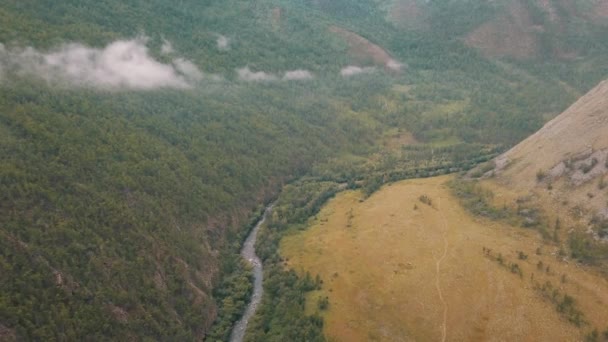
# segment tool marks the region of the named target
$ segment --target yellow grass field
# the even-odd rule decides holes
[[[322,313],[325,319],[325,333],[328,338],[341,341],[578,341],[595,327],[601,332],[608,327],[608,281],[574,264],[557,260],[556,247],[544,246],[535,232],[472,217],[459,204],[444,184],[450,176],[434,178],[402,181],[385,187],[361,203],[361,193],[354,191],[341,192],[323,208],[306,231],[296,232],[284,238],[281,244],[281,254],[286,260],[286,267],[320,276],[324,282],[322,290],[311,294],[306,302],[309,312],[317,311],[317,297],[329,297],[330,307]],[[535,285],[548,282],[560,293],[572,296],[588,323],[576,328]],[[511,272],[509,265],[517,263],[523,275]],[[422,195],[429,196],[432,206],[422,203],[418,198]],[[502,266],[496,259],[500,253],[504,261]],[[518,250],[528,256],[520,261]],[[540,260],[544,264],[541,270],[537,265]]]

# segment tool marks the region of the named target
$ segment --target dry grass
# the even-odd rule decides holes
[[[352,191],[341,193],[326,205],[307,230],[287,237],[281,243],[281,254],[288,259],[287,265],[299,271],[319,274],[324,281],[323,290],[312,294],[308,301],[308,311],[315,311],[318,296],[329,296],[330,306],[324,313],[326,335],[339,341],[371,341],[444,340],[457,340],[551,341],[564,340],[579,340],[588,327],[579,330],[556,311],[554,306],[534,289],[534,284],[550,281],[563,292],[573,296],[589,321],[602,330],[601,322],[608,322],[608,285],[605,280],[573,265],[558,262],[551,249],[543,246],[541,255],[535,255],[541,241],[534,232],[473,218],[463,210],[443,184],[449,177],[402,181],[384,188],[361,203],[360,193]],[[502,255],[506,263],[518,263],[523,273],[522,278],[483,253],[484,247],[492,250],[491,255]],[[432,199],[432,206],[421,204],[418,199],[422,194]],[[537,270],[538,260],[551,267],[549,272]],[[518,250],[528,255],[526,260],[518,260]],[[567,274],[567,283],[560,282],[562,274]]]

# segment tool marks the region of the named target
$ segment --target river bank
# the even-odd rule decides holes
[[[263,296],[263,265],[255,250],[255,246],[260,228],[264,223],[271,212],[274,204],[270,204],[265,210],[263,215],[248,236],[244,243],[240,255],[251,265],[254,278],[254,286],[250,301],[241,319],[235,324],[230,337],[230,342],[242,342],[250,319],[254,314]]]

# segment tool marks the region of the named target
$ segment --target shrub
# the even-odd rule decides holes
[[[538,182],[540,182],[544,180],[546,176],[546,172],[542,170],[538,170],[536,174],[536,178]]]
[[[591,171],[598,163],[598,162],[597,158],[593,158],[590,164],[584,164],[579,167],[582,172],[586,174],[587,173]]]
[[[430,206],[432,206],[432,200],[426,195],[422,195],[419,197],[419,201]]]
[[[588,342],[594,342],[599,341],[599,334],[596,328],[592,332],[587,335],[586,334],[585,341]]]
[[[322,310],[327,310],[329,306],[329,301],[327,296],[325,297],[319,298],[317,303],[318,309],[324,311]]]
[[[599,178],[598,184],[598,188],[599,190],[603,190],[606,186],[605,178],[603,176]]]
[[[528,255],[527,255],[521,251],[518,251],[518,259],[522,260],[526,260],[528,257]]]

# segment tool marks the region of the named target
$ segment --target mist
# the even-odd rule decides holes
[[[283,80],[309,80],[314,78],[314,77],[311,72],[306,70],[299,69],[297,70],[288,71],[283,75]]]
[[[221,35],[219,35],[217,39],[217,46],[219,50],[229,50],[230,48],[230,41],[228,37]]]
[[[237,70],[237,74],[239,79],[243,81],[252,81],[256,82],[263,81],[274,81],[278,79],[275,75],[261,71],[256,72],[252,71],[249,67],[245,67]]]
[[[374,72],[375,68],[373,67],[360,67],[352,65],[351,65],[341,69],[340,74],[344,77],[348,77],[361,74]]]
[[[168,40],[164,39],[163,38],[163,43],[161,47],[161,52],[164,54],[170,54],[174,52],[175,51],[172,45]]]
[[[66,44],[47,52],[42,52],[32,47],[7,49],[0,43],[0,70],[6,69],[21,77],[32,76],[40,78],[50,83],[74,87],[90,87],[110,90],[115,89],[125,89],[148,90],[163,88],[172,88],[183,89],[190,88],[203,78],[203,74],[193,62],[180,58],[176,58],[168,65],[155,60],[150,54],[144,38],[128,40],[120,40],[112,43],[103,48],[93,48],[77,43]],[[170,43],[165,41],[162,49],[166,52],[173,49]]]

